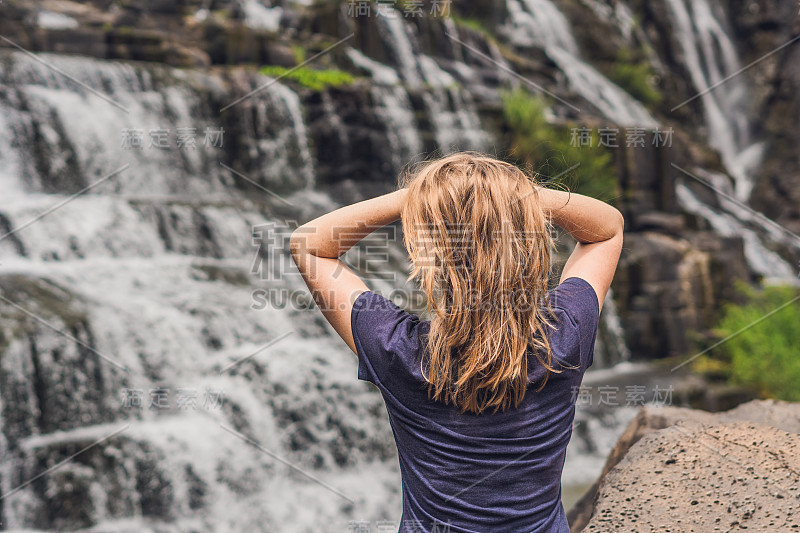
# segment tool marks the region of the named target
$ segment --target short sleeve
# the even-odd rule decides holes
[[[551,300],[552,307],[558,309],[565,313],[574,325],[577,333],[577,341],[580,346],[580,357],[582,370],[586,370],[592,364],[595,340],[599,323],[599,303],[595,289],[585,280],[575,276],[563,281],[552,291]]]
[[[368,290],[361,293],[354,302],[351,315],[351,327],[358,358],[358,379],[371,382],[380,388],[386,388],[390,380],[390,372],[405,367],[408,361],[413,358],[419,345],[417,326],[420,320],[417,316],[409,313],[381,295]]]

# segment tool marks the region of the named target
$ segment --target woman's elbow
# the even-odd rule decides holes
[[[296,264],[300,255],[307,253],[308,249],[307,235],[303,230],[302,232],[302,226],[293,231],[289,240],[289,250],[292,257]]]
[[[625,223],[625,219],[623,214],[617,209],[616,210],[615,208],[618,219],[618,233],[622,234],[624,231]]]

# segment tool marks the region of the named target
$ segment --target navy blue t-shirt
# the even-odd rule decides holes
[[[402,482],[403,507],[400,525],[400,533],[420,532],[478,533],[488,531],[570,533],[561,500],[561,476],[575,412],[575,390],[579,387],[585,371],[591,364],[599,317],[598,299],[591,285],[583,279],[574,277],[566,280],[548,293],[556,319],[550,338],[554,359],[561,364],[562,373],[551,373],[544,388],[537,392],[545,371],[531,350],[528,362],[530,385],[521,404],[503,412],[479,414],[461,413],[457,407],[428,399],[426,383],[421,373],[422,347],[431,324],[402,309],[389,300],[371,291],[364,291],[355,301],[351,317],[352,330],[358,355],[358,379],[372,382],[382,392],[398,451]]]

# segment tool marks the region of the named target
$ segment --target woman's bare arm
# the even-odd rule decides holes
[[[573,277],[578,277],[587,281],[595,289],[601,309],[614,275],[622,248],[623,240],[624,218],[619,211],[605,202],[582,195],[538,187],[540,202],[555,224],[563,228],[579,242],[564,266],[560,281]]]
[[[402,189],[385,195],[346,206],[321,216],[297,228],[291,236],[290,245],[292,256],[314,299],[325,317],[355,354],[356,352],[351,327],[352,306],[359,294],[368,289],[360,277],[346,266],[339,257],[365,237],[378,229],[399,219],[407,190]]]

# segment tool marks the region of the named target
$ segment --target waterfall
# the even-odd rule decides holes
[[[2,80],[12,88],[2,104],[5,118],[18,144],[17,153],[29,153],[23,173],[30,177],[25,186],[45,190],[58,189],[61,184],[53,181],[71,179],[74,189],[88,185],[128,162],[131,167],[121,176],[99,185],[97,190],[121,193],[171,194],[204,194],[223,191],[226,185],[216,164],[221,149],[203,145],[205,128],[224,129],[219,118],[199,112],[207,105],[197,95],[219,88],[220,80],[202,75],[154,67],[150,70],[136,68],[127,64],[96,61],[67,56],[43,55],[44,61],[73,77],[79,84],[56,73],[48,66],[22,54],[11,54],[10,65],[3,65]],[[267,167],[261,172],[280,178],[296,187],[310,184],[313,176],[305,133],[297,127],[302,125],[300,105],[296,95],[280,84],[274,84],[258,99],[253,99],[257,121],[246,120],[254,128],[260,128],[255,154],[264,154]],[[267,116],[275,114],[293,123],[283,135],[266,138]],[[181,130],[197,147],[177,147]],[[152,77],[153,73],[172,80],[157,86]],[[137,150],[125,141],[135,136],[143,143]],[[10,150],[11,165],[19,166],[18,156]],[[106,103],[95,93],[111,95]],[[33,167],[34,162],[46,168],[45,172]],[[2,186],[15,187],[4,178]],[[152,143],[154,137],[165,146]],[[36,184],[36,177],[46,182]],[[224,132],[220,142],[224,145]]]
[[[244,14],[245,22],[249,27],[271,31],[277,31],[280,26],[280,21],[283,10],[281,7],[267,7],[259,0],[241,0],[241,4]]]
[[[752,187],[752,172],[761,161],[763,145],[751,139],[749,112],[747,108],[748,92],[744,78],[736,75],[740,68],[734,44],[724,28],[722,8],[711,0],[666,0],[675,22],[676,38],[683,52],[685,65],[701,101],[705,117],[709,144],[719,152],[727,170],[735,180],[735,196],[744,202],[749,198]]]
[[[746,106],[748,90],[743,78],[733,75],[740,69],[733,42],[725,31],[716,5],[712,6],[709,0],[690,2],[683,0],[667,0],[675,22],[679,42],[684,52],[686,67],[703,103],[710,144],[719,151],[727,170],[734,179],[735,185],[732,195],[742,199],[748,198],[752,184],[750,175],[761,160],[763,145],[752,140]],[[516,14],[510,34],[513,41],[522,46],[542,46],[567,77],[573,89],[594,105],[608,118],[622,125],[629,124],[655,128],[657,123],[642,106],[592,67],[579,59],[578,47],[569,29],[569,23],[561,12],[548,0],[506,0],[510,13]],[[714,228],[728,235],[738,230],[745,240],[746,257],[752,270],[770,279],[792,282],[795,278],[789,265],[775,253],[766,248],[762,241],[765,236],[783,246],[798,246],[797,242],[787,238],[768,223],[715,192],[718,203],[726,207],[724,211],[705,205],[685,188],[678,188],[678,195],[683,208],[708,220]],[[630,19],[630,13],[621,2],[613,12],[592,0],[586,0],[593,10],[603,12],[607,18]],[[714,179],[715,187],[725,189],[725,179]],[[758,230],[747,229],[741,221],[747,221]]]
[[[606,118],[621,126],[635,126],[645,128],[654,128],[659,124],[655,119],[640,103],[582,59],[567,19],[550,0],[507,0],[510,25],[508,31],[511,42],[521,47],[532,46],[541,47],[567,77],[571,89],[597,108]]]
[[[3,528],[74,531],[286,531],[347,530],[348,520],[374,517],[397,518],[401,500],[396,453],[380,395],[356,379],[356,360],[308,300],[306,286],[294,267],[285,242],[292,224],[338,207],[319,171],[325,165],[310,117],[313,107],[349,147],[363,130],[371,144],[369,169],[397,169],[429,150],[491,149],[493,139],[479,113],[498,102],[497,80],[513,80],[496,44],[485,42],[499,68],[479,63],[464,44],[450,41],[454,57],[443,57],[426,47],[417,27],[459,33],[457,20],[415,24],[396,10],[368,21],[376,27],[363,51],[343,45],[331,61],[344,57],[370,81],[316,94],[245,68],[178,69],[152,63],[109,61],[73,56],[0,51],[0,351],[0,456],[0,519]],[[652,127],[658,123],[642,105],[583,60],[569,21],[550,0],[506,0],[510,41],[521,48],[541,46],[574,91],[614,125]],[[681,208],[702,218],[720,235],[743,235],[748,264],[769,279],[792,277],[791,268],[760,239],[764,235],[779,245],[790,241],[773,226],[717,193],[715,204],[707,203],[688,186],[676,185]],[[670,1],[694,85],[708,88],[738,68],[733,48],[710,4]],[[564,490],[579,489],[592,481],[635,408],[624,406],[577,409],[575,430],[564,472]],[[734,120],[744,101],[743,86],[733,80],[702,96],[711,142],[729,142],[713,128],[730,131],[730,146],[717,146],[737,181],[736,195],[747,196],[749,170],[758,160],[759,146],[748,137],[748,125]],[[611,291],[604,304],[593,369],[585,377],[586,386],[644,384],[650,367],[632,363]],[[298,3],[311,8],[312,1],[237,0],[245,26],[271,32],[292,21]],[[347,259],[388,263],[393,279],[367,280],[383,294],[405,288],[406,250],[398,243]],[[581,0],[599,15],[622,25],[623,37],[637,31],[626,4]],[[177,390],[224,394],[219,406],[177,406]],[[45,28],[68,32],[73,21],[46,11],[36,20]],[[279,227],[268,254],[262,254],[254,228]],[[149,407],[154,387],[170,392],[170,409]],[[143,391],[143,409],[122,405],[129,390]],[[178,130],[196,132],[196,147],[177,147]],[[156,130],[167,130],[169,148],[147,146]],[[221,146],[203,145],[205,128],[221,131]],[[694,171],[727,192],[725,175]],[[126,145],[132,130],[144,135],[140,150]],[[337,92],[351,108],[349,115],[340,110]],[[352,181],[334,183],[346,195]],[[710,71],[717,53],[723,65]],[[213,15],[200,8],[197,21]],[[232,106],[235,96],[254,94]]]
[[[214,74],[47,54],[37,56],[78,81],[72,81],[25,54],[10,53],[0,65],[0,137],[0,290],[3,398],[0,485],[3,527],[71,530],[90,526],[117,531],[254,530],[289,519],[293,531],[312,530],[321,517],[342,518],[341,498],[222,428],[228,427],[292,464],[313,465],[313,475],[384,516],[391,516],[398,497],[393,486],[358,478],[350,467],[361,464],[387,479],[395,475],[391,463],[375,462],[391,455],[390,441],[376,442],[371,424],[382,400],[355,380],[354,360],[343,345],[331,343],[329,326],[307,318],[308,309],[252,306],[254,288],[293,294],[307,291],[296,270],[275,281],[252,276],[254,226],[277,218],[278,201],[261,189],[244,195],[235,176],[219,167],[229,148],[202,147],[202,128],[228,126],[217,110],[232,99],[229,82],[243,93],[271,81],[263,76],[222,78]],[[284,187],[296,220],[311,206],[327,201],[306,188],[314,183],[314,167],[299,95],[281,83],[275,83],[227,113],[237,113],[236,165],[254,161],[248,178],[267,187]],[[123,128],[170,130],[170,149],[126,149],[121,141]],[[220,391],[225,399],[217,409],[175,406],[178,389],[196,392]],[[196,149],[175,147],[177,128],[198,128]],[[170,393],[170,409],[148,409],[150,390],[161,387]],[[144,408],[128,410],[120,402],[125,390],[143,391]],[[93,447],[35,483],[24,484],[50,466],[89,446]],[[292,331],[293,338],[264,349],[266,343]],[[280,247],[275,265],[289,264],[288,254]],[[125,170],[102,182],[102,177],[125,165]],[[98,182],[82,195],[69,195]],[[227,372],[222,370],[238,360],[244,361]]]
[[[514,43],[520,46],[527,46],[536,45],[544,48],[552,46],[562,49],[574,56],[579,56],[578,46],[574,38],[568,21],[556,6],[550,0],[508,0],[506,4],[509,12],[509,20],[511,24],[509,36]]]
[[[446,153],[459,149],[463,150],[467,149],[485,151],[490,148],[490,138],[482,126],[469,93],[460,87],[455,77],[442,68],[433,57],[423,53],[412,26],[404,22],[402,13],[391,9],[389,14],[378,16],[378,27],[386,49],[393,58],[402,81],[411,91],[420,92],[429,118],[433,125],[436,142],[440,150]]]
[[[765,246],[760,234],[771,234],[774,240],[783,244],[797,246],[797,242],[788,241],[784,235],[758,217],[751,216],[738,205],[727,200],[728,210],[721,208],[714,209],[701,201],[685,184],[679,183],[676,187],[677,199],[683,209],[706,220],[715,231],[723,236],[739,236],[743,238],[745,259],[752,270],[765,278],[767,283],[788,283],[799,284],[792,266],[779,255]],[[695,169],[697,173],[718,186],[727,183],[727,177],[721,174]],[[742,220],[746,220],[760,229],[758,234]],[[718,195],[718,199],[725,205],[726,198]]]
[[[415,159],[419,158],[423,151],[422,141],[419,134],[419,129],[415,120],[412,106],[405,88],[400,85],[400,79],[395,70],[369,58],[356,49],[350,48],[346,52],[355,66],[368,72],[373,82],[370,87],[370,93],[373,100],[374,109],[382,124],[386,125],[386,133],[392,147],[391,152],[395,170],[399,172],[403,166]]]
[[[621,363],[629,361],[631,355],[625,339],[623,326],[614,301],[613,291],[609,289],[603,304],[597,342],[596,341],[593,366],[600,369],[609,368]]]
[[[696,173],[712,186],[719,208],[712,208],[706,205],[685,185],[678,185],[676,191],[679,202],[686,211],[699,215],[722,235],[743,236],[745,255],[749,267],[768,281],[780,283],[797,283],[793,268],[775,252],[764,246],[765,238],[785,248],[800,248],[799,240],[790,238],[766,217],[748,210],[745,205],[753,187],[753,172],[762,160],[764,145],[751,137],[751,113],[747,106],[749,93],[744,77],[737,75],[741,69],[734,44],[724,27],[724,15],[721,6],[711,0],[686,1],[682,0],[667,0],[686,67],[703,108],[709,144],[719,152],[727,173],[734,179],[732,191],[727,176],[695,168]]]

